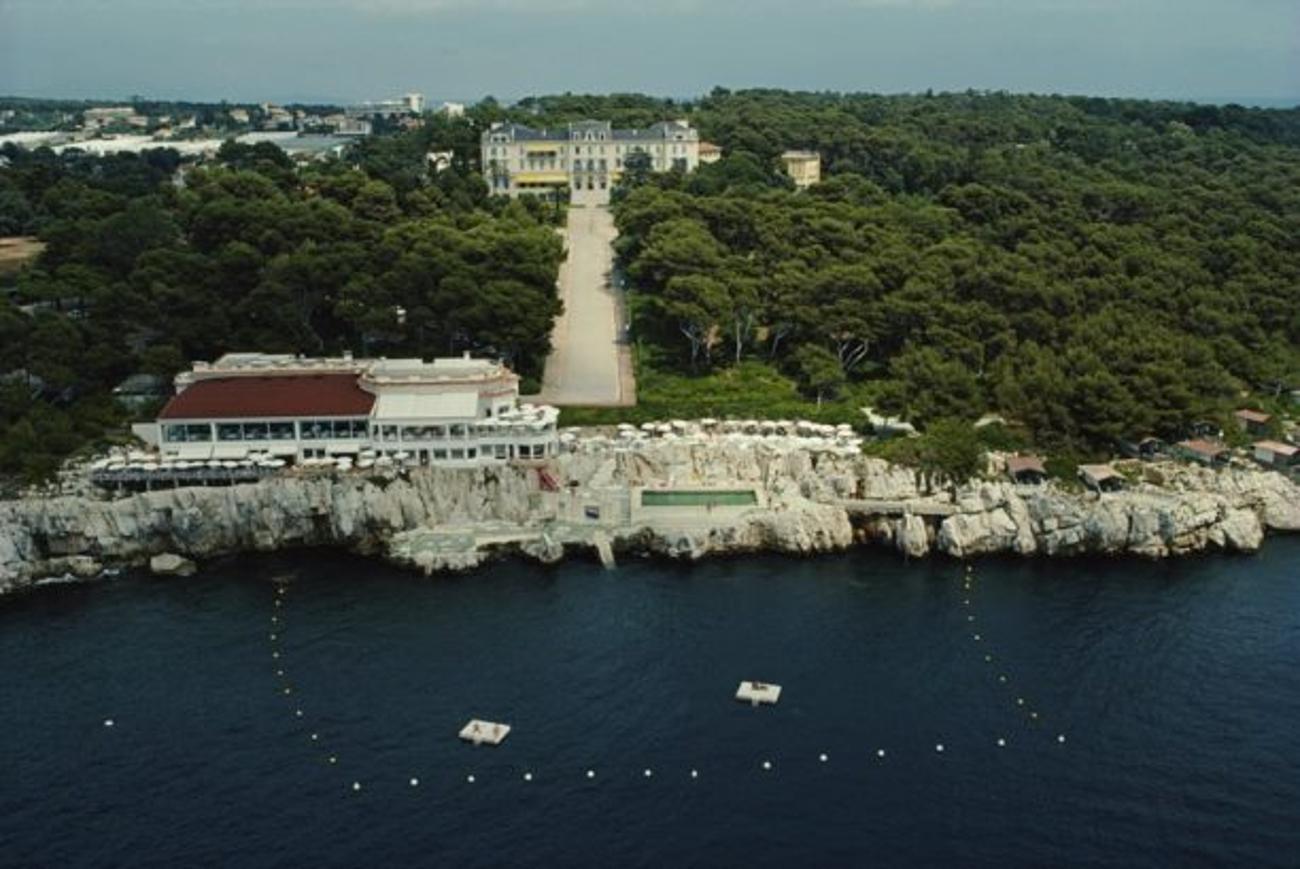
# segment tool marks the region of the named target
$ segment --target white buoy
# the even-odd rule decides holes
[[[361,783],[354,781],[352,784],[352,790],[355,792],[361,790]]]
[[[690,773],[690,777],[693,779],[697,779],[698,777],[698,771],[693,769],[692,769]]]
[[[819,761],[822,763],[826,763],[828,760],[828,754],[823,753],[819,755]]]
[[[525,772],[523,775],[523,780],[527,782],[531,782],[533,780],[533,776],[531,772]]]
[[[588,769],[586,772],[586,777],[589,779],[595,779],[595,774],[594,770]]]
[[[643,773],[645,778],[651,778],[653,775],[652,769],[646,768]]]
[[[981,639],[981,635],[979,634],[974,634],[972,638],[976,641],[980,641]]]
[[[1021,698],[1017,698],[1016,702],[1018,706],[1024,706],[1025,702],[1024,698],[1020,697]]]
[[[1063,734],[1057,736],[1057,742],[1062,744],[1065,743],[1066,739],[1065,735]]]
[[[277,636],[274,632],[269,635],[271,641],[273,641],[277,640]]]
[[[944,745],[941,743],[935,745],[936,752],[941,753],[944,751]]]
[[[470,774],[471,775],[468,775],[466,779],[467,783],[474,783],[476,779],[474,775]]]
[[[114,720],[110,718],[104,720],[103,725],[104,727],[109,728],[113,727],[115,724]]]
[[[412,777],[409,781],[410,787],[416,787],[420,784],[418,778]]]
[[[277,669],[276,674],[276,675],[280,677],[284,676],[284,672],[282,669]]]
[[[333,764],[337,764],[337,757],[335,756],[331,756],[328,758],[328,762],[333,765]]]
[[[317,741],[318,739],[318,734],[316,733],[311,733],[309,738],[313,741]]]
[[[886,751],[882,748],[877,750],[877,757],[883,759],[886,755]]]
[[[1007,741],[1003,738],[998,738],[997,743],[998,747],[1005,747]]]
[[[302,717],[303,715],[303,710],[299,709],[295,710],[295,716],[298,717]]]
[[[1007,681],[1007,676],[1005,675],[999,675],[999,682],[1004,683],[1008,682]]]
[[[278,651],[277,652],[273,652],[271,657],[274,659],[279,659],[280,655]]]
[[[772,762],[764,760],[762,764],[762,768],[766,771],[770,771],[772,768]]]

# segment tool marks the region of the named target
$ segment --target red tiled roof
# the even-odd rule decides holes
[[[1201,439],[1190,439],[1192,440],[1181,441],[1178,445],[1184,448],[1212,458],[1228,451],[1223,445]]]
[[[1248,409],[1243,409],[1236,411],[1235,416],[1241,420],[1263,424],[1271,420],[1271,415],[1257,411]]]
[[[1295,456],[1300,450],[1295,446],[1276,441],[1266,440],[1260,440],[1253,445],[1257,448],[1262,448],[1275,454],[1290,457]]]
[[[1036,456],[1009,456],[1006,461],[1008,473],[1017,474],[1027,471],[1031,471],[1046,475],[1045,467],[1042,459]]]
[[[199,380],[171,399],[160,414],[160,419],[194,419],[365,416],[369,414],[376,396],[359,388],[356,374],[320,374],[316,375],[246,376]]]

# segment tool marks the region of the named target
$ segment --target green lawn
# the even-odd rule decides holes
[[[793,381],[765,362],[751,361],[699,375],[690,375],[662,370],[646,359],[652,354],[646,352],[637,367],[637,406],[628,408],[566,408],[561,412],[561,425],[607,425],[623,422],[638,423],[652,420],[713,418],[808,419],[830,423],[859,424],[864,420],[859,408],[870,403],[866,385],[851,387],[837,400],[823,402],[821,408],[800,393]]]

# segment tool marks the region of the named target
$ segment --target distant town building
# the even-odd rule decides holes
[[[1080,464],[1077,470],[1079,478],[1087,487],[1097,492],[1117,491],[1124,488],[1125,478],[1109,464]]]
[[[465,105],[461,103],[451,102],[444,102],[439,109],[441,113],[450,118],[458,118],[464,116],[466,109]]]
[[[120,122],[124,123],[137,114],[132,106],[117,106],[115,107],[99,107],[88,109],[84,112],[84,119],[87,126],[101,127]]]
[[[445,150],[441,151],[433,151],[427,152],[426,157],[427,162],[430,168],[435,174],[443,171],[451,167],[454,157],[454,152],[450,150]]]
[[[366,119],[361,118],[343,117],[335,127],[335,134],[342,136],[367,136],[371,135],[373,126],[371,121]]]
[[[700,141],[698,148],[698,160],[700,164],[710,164],[715,163],[721,159],[723,155],[722,148],[712,142]]]
[[[404,95],[403,99],[409,112],[416,114],[421,114],[424,109],[424,94],[416,92],[412,92]]]
[[[556,409],[519,403],[519,377],[499,362],[467,356],[432,360],[396,359],[313,358],[255,353],[232,353],[212,363],[200,363],[175,378],[176,392],[153,423],[134,425],[135,434],[158,449],[165,458],[188,461],[242,461],[258,455],[295,461],[374,456],[412,463],[468,466],[517,460],[541,460],[557,454]]]
[[[229,109],[227,113],[231,120],[239,124],[248,124],[250,121],[250,115],[246,109],[239,108]]]
[[[167,378],[156,375],[138,373],[129,376],[118,384],[112,391],[114,399],[118,404],[133,410],[167,398],[173,392]]]
[[[781,159],[787,175],[791,178],[798,189],[805,189],[821,181],[821,163],[820,156],[816,151],[800,150],[792,150],[782,153]]]
[[[481,146],[484,173],[492,193],[515,196],[520,193],[541,192],[568,187],[574,190],[609,190],[622,175],[628,158],[637,153],[646,154],[651,171],[694,170],[699,164],[699,141],[697,132],[684,120],[656,123],[645,129],[613,129],[608,121],[590,121],[572,122],[561,128],[540,130],[513,123],[495,123],[482,135]]]

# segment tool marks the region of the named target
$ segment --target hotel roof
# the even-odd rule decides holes
[[[367,416],[374,403],[376,396],[359,388],[357,374],[331,373],[229,377],[198,380],[172,398],[159,415],[160,420],[199,419]]]

